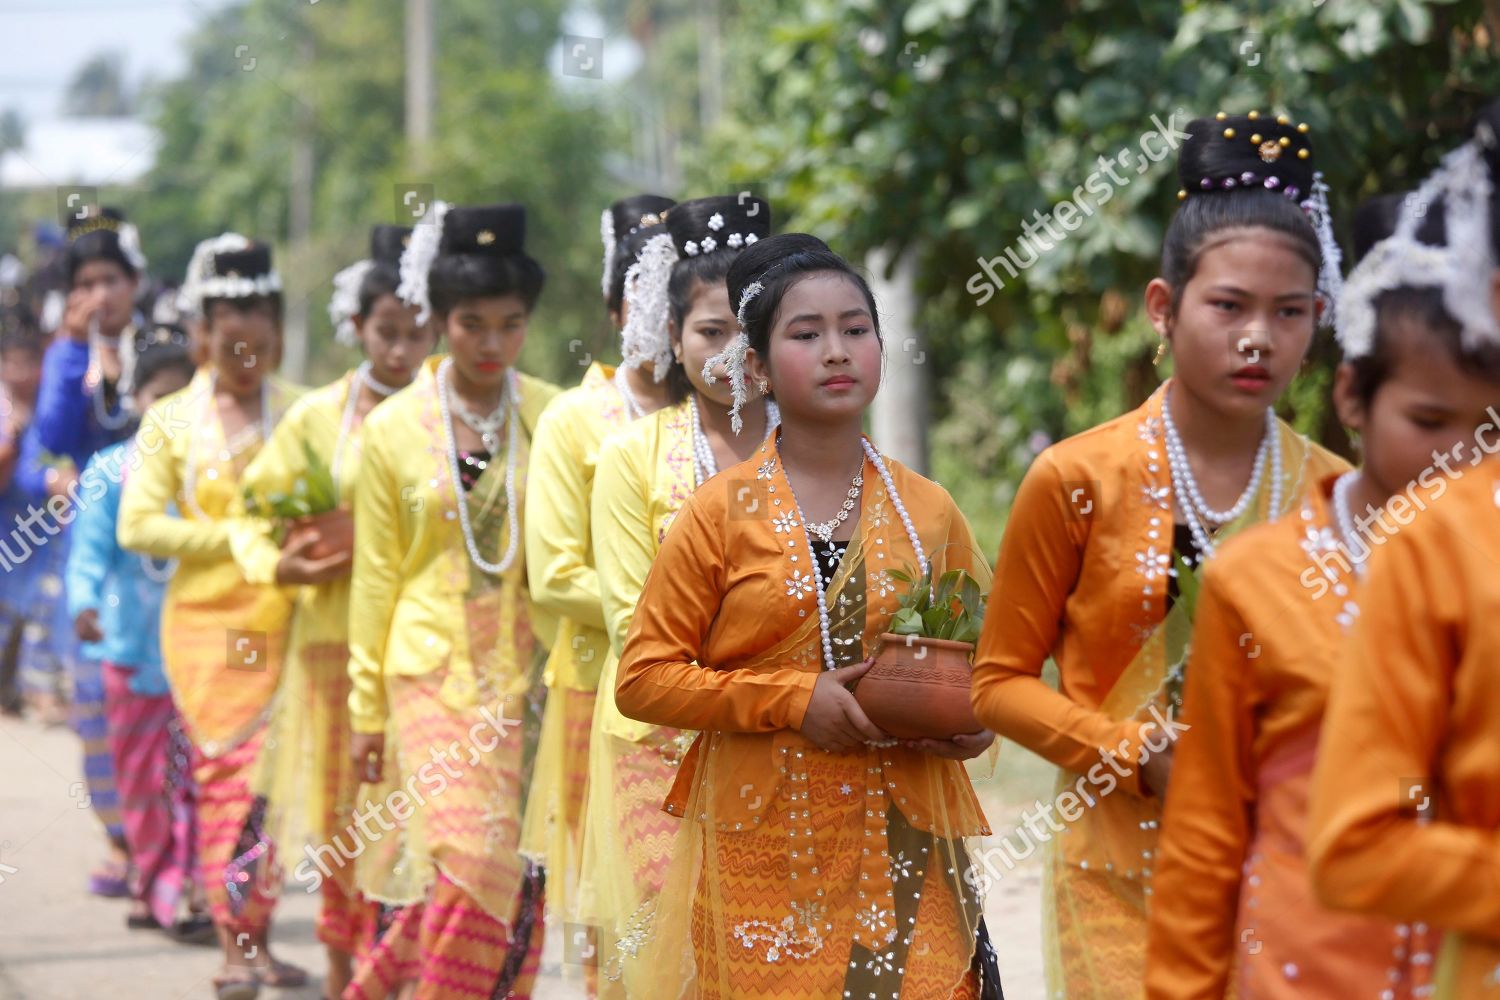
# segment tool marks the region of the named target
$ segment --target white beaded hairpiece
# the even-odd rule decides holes
[[[727,371],[732,391],[733,404],[730,412],[732,429],[736,435],[742,431],[743,421],[739,411],[748,400],[748,389],[746,379],[746,360],[749,343],[745,323],[745,315],[748,304],[765,288],[761,282],[755,281],[746,286],[742,292],[736,315],[739,331],[723,351],[707,360],[702,371],[703,377],[711,384],[716,381],[711,372],[714,367],[723,364]]]
[[[1500,333],[1490,304],[1489,291],[1493,267],[1488,207],[1491,183],[1481,146],[1482,138],[1477,138],[1450,152],[1436,171],[1425,180],[1416,193],[1404,200],[1394,233],[1371,249],[1355,268],[1344,287],[1339,306],[1338,337],[1346,359],[1362,358],[1373,350],[1377,324],[1375,303],[1381,293],[1403,286],[1442,288],[1446,310],[1462,325],[1464,346],[1472,349],[1484,343],[1500,343]],[[1439,201],[1443,200],[1446,246],[1433,246],[1420,242],[1415,235],[1428,207]]]
[[[606,208],[601,212],[600,223],[600,234],[603,245],[603,258],[601,286],[602,293],[606,298],[610,295],[611,280],[616,250],[616,236],[614,230],[613,215],[610,209]]]
[[[401,256],[399,264],[400,281],[396,294],[404,303],[418,307],[417,323],[425,323],[430,317],[430,305],[428,293],[428,274],[433,263],[439,254],[445,217],[450,206],[442,200],[435,200],[422,220],[414,227],[412,236]]]
[[[1319,321],[1323,327],[1335,327],[1336,309],[1343,291],[1342,252],[1334,235],[1327,195],[1329,190],[1320,170],[1313,175],[1311,196],[1300,204],[1316,231],[1321,251],[1321,265],[1317,280],[1318,291],[1324,306]]]
[[[338,343],[350,347],[358,346],[359,341],[353,318],[359,311],[359,291],[364,278],[374,266],[374,261],[366,259],[356,262],[337,273],[332,280],[333,290],[328,306],[328,315],[335,329],[335,336]]]
[[[252,277],[240,276],[220,276],[213,273],[215,256],[220,253],[241,251],[251,246],[251,241],[240,233],[228,232],[202,241],[196,247],[190,260],[183,284],[178,294],[179,309],[202,317],[204,300],[211,298],[245,298],[282,291],[279,275],[274,269],[265,274]]]
[[[679,258],[671,236],[663,232],[649,239],[626,271],[623,296],[628,307],[622,334],[622,356],[625,367],[637,367],[646,362],[652,362],[654,380],[660,382],[665,378],[673,359],[668,325],[670,317],[669,285],[672,268]]]

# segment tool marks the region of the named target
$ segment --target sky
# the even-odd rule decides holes
[[[29,123],[57,115],[68,81],[89,58],[104,51],[119,51],[125,55],[127,80],[135,86],[146,73],[160,79],[175,76],[184,69],[184,39],[205,14],[227,5],[228,0],[0,0],[0,109],[17,108]]]

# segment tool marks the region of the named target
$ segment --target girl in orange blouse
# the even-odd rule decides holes
[[[651,568],[621,656],[615,700],[622,713],[641,722],[701,731],[679,771],[665,808],[683,819],[663,889],[620,941],[631,983],[645,983],[641,997],[976,997],[982,985],[998,990],[997,976],[975,974],[980,902],[962,877],[969,864],[965,840],[988,831],[961,761],[983,752],[993,739],[986,731],[918,745],[892,743],[867,717],[845,685],[864,674],[877,637],[889,629],[899,590],[889,571],[930,561],[938,569],[963,568],[987,583],[988,573],[963,517],[943,488],[882,457],[860,432],[864,412],[879,386],[881,350],[875,304],[864,281],[818,239],[789,233],[756,242],[732,263],[727,280],[743,332],[728,356],[736,403],[749,399],[746,381],[773,391],[783,419],[751,459],[723,471],[686,501]]]
[[[1500,463],[1490,457],[1500,450],[1498,392],[1490,388],[1490,407],[1469,448],[1432,456],[1444,473],[1416,512],[1408,503],[1401,518],[1394,497],[1385,510],[1401,529],[1382,546],[1360,595],[1358,619],[1333,681],[1313,785],[1308,840],[1313,886],[1327,905],[1411,922],[1414,939],[1434,935],[1431,996],[1444,1000],[1500,998],[1500,684],[1500,577]],[[1493,184],[1499,102],[1482,113],[1476,139],[1453,153],[1413,201],[1429,210],[1443,200],[1447,253],[1406,245],[1378,277],[1441,282],[1443,307],[1462,324],[1464,347],[1490,363],[1500,351],[1500,273]],[[1444,401],[1462,398],[1461,382],[1442,387]]]
[[[1166,233],[1161,275],[1146,287],[1146,313],[1176,359],[1174,377],[1135,411],[1051,447],[1039,456],[1020,486],[999,553],[997,589],[976,654],[973,691],[979,721],[1065,769],[1057,804],[1069,832],[1049,837],[1047,955],[1049,995],[1120,1000],[1141,994],[1145,960],[1146,898],[1174,729],[1169,725],[1189,625],[1190,602],[1179,601],[1174,557],[1195,565],[1235,531],[1294,509],[1307,485],[1345,465],[1277,420],[1271,406],[1295,373],[1312,337],[1319,309],[1317,279],[1327,288],[1338,264],[1331,236],[1308,215],[1327,220],[1321,184],[1312,172],[1307,126],[1253,113],[1191,122],[1179,165],[1184,200]],[[1061,691],[1039,679],[1049,656],[1059,664]]]
[[[1386,540],[1380,533],[1384,508],[1409,508],[1413,498],[1436,492],[1432,455],[1464,454],[1490,407],[1500,403],[1500,350],[1468,350],[1458,325],[1443,309],[1441,289],[1410,282],[1361,296],[1371,276],[1391,259],[1397,215],[1412,196],[1391,195],[1366,205],[1356,218],[1355,233],[1364,260],[1345,288],[1340,335],[1346,357],[1336,374],[1333,399],[1344,423],[1359,435],[1365,460],[1362,469],[1323,479],[1309,494],[1297,516],[1250,530],[1207,568],[1196,619],[1181,738],[1166,808],[1151,907],[1147,991],[1152,1000],[1223,998],[1233,975],[1240,1000],[1318,996],[1408,996],[1428,978],[1420,942],[1413,943],[1412,927],[1380,917],[1332,913],[1315,900],[1304,860],[1307,799],[1324,708],[1367,555]],[[1428,212],[1429,242],[1441,242],[1440,216]],[[1418,256],[1441,253],[1423,244]]]

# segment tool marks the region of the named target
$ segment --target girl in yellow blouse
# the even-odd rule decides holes
[[[889,571],[907,567],[964,568],[987,584],[988,573],[964,518],[943,488],[882,457],[860,431],[864,414],[880,383],[881,347],[873,298],[863,280],[814,236],[790,234],[759,240],[732,263],[727,281],[742,332],[731,346],[727,365],[738,406],[748,401],[747,383],[773,391],[783,419],[750,460],[733,465],[688,498],[662,543],[625,641],[615,698],[623,715],[653,725],[700,731],[679,772],[665,808],[681,819],[663,889],[632,920],[618,942],[629,980],[642,997],[969,997],[999,984],[974,972],[981,903],[965,882],[970,838],[989,832],[960,760],[982,753],[993,737],[982,732],[914,745],[891,742],[867,717],[845,685],[866,673],[879,634],[889,630],[899,590]]]
[[[277,843],[299,844],[311,837],[316,845],[352,842],[351,818],[357,784],[348,745],[348,617],[352,537],[321,539],[313,533],[289,531],[284,549],[271,540],[272,523],[263,516],[242,521],[230,540],[246,580],[254,584],[300,585],[291,627],[288,659],[270,722],[275,751],[263,754],[254,786],[267,798],[267,822]],[[340,343],[363,348],[367,360],[335,382],[306,394],[291,409],[241,479],[245,492],[263,502],[274,494],[290,495],[309,472],[309,452],[334,476],[339,511],[349,512],[357,479],[364,419],[378,404],[409,383],[435,343],[431,326],[415,322],[415,310],[396,298],[398,259],[411,233],[410,227],[376,226],[371,235],[371,256],[336,275],[330,313]],[[317,935],[328,950],[329,970],[324,985],[325,996],[338,997],[351,976],[351,957],[369,920],[353,886],[353,863],[336,854],[309,880],[322,890]],[[310,552],[316,542],[336,550],[316,557]]]
[[[1442,1000],[1493,1000],[1500,995],[1500,697],[1500,635],[1495,626],[1500,608],[1500,460],[1500,406],[1491,405],[1469,448],[1432,456],[1443,472],[1421,508],[1385,509],[1396,529],[1372,559],[1351,636],[1334,678],[1313,781],[1308,840],[1312,880],[1320,899],[1330,906],[1407,922],[1416,940],[1431,937],[1433,985],[1426,995]],[[1474,139],[1453,153],[1413,200],[1430,213],[1441,204],[1448,252],[1437,259],[1407,247],[1382,277],[1442,279],[1442,308],[1462,325],[1464,347],[1493,365],[1500,345],[1500,205],[1493,191],[1499,160],[1499,101],[1481,111]],[[1450,384],[1437,394],[1442,405],[1470,394]]]
[[[1049,996],[1122,1000],[1141,995],[1145,967],[1146,902],[1170,754],[1170,710],[1180,691],[1180,669],[1190,625],[1190,602],[1178,601],[1177,558],[1196,565],[1243,526],[1284,516],[1322,476],[1347,466],[1276,419],[1272,405],[1296,372],[1314,333],[1319,287],[1332,288],[1338,263],[1304,125],[1253,112],[1193,121],[1180,151],[1181,203],[1164,240],[1161,275],[1146,287],[1146,314],[1175,357],[1174,376],[1136,410],[1046,449],[1026,473],[1007,523],[996,567],[998,599],[990,605],[974,661],[973,698],[979,721],[1062,768],[1057,805],[1068,832],[1042,837],[1049,854],[1044,925]],[[1019,828],[991,850],[1028,856],[1036,845]],[[1049,656],[1059,665],[1060,691],[1039,677]]]
[[[365,782],[347,855],[355,857],[357,886],[371,899],[406,907],[359,967],[346,996],[385,996],[393,984],[387,969],[416,980],[409,994],[423,1000],[528,996],[542,941],[542,872],[517,854],[528,751],[535,729],[526,725],[534,646],[527,589],[522,520],[531,437],[556,389],[515,369],[545,276],[524,250],[525,211],[517,205],[452,208],[439,202],[417,228],[402,260],[400,295],[440,328],[452,353],[428,361],[414,384],[374,411],[367,420],[354,513],[355,549],[349,627],[352,753]],[[418,949],[415,969],[398,964],[408,943]]]
[[[571,921],[575,913],[589,735],[599,674],[608,650],[600,607],[589,507],[597,455],[605,436],[658,408],[666,401],[664,380],[670,355],[665,330],[649,326],[623,302],[626,277],[672,200],[653,195],[638,195],[615,203],[605,214],[601,234],[606,242],[605,287],[610,318],[622,327],[622,363],[618,368],[595,361],[578,387],[560,393],[538,423],[529,473],[526,546],[530,592],[536,608],[557,616],[557,631],[543,675],[549,691],[522,832],[521,852],[548,871],[549,909]]]
[[[199,318],[208,358],[186,389],[158,401],[146,414],[135,440],[142,467],[127,480],[116,529],[121,546],[153,557],[179,560],[164,600],[161,629],[165,672],[195,756],[199,869],[226,961],[214,982],[220,1000],[253,999],[261,984],[286,987],[305,983],[305,972],[271,958],[267,934],[281,873],[248,781],[264,741],[269,704],[280,675],[289,603],[276,586],[248,582],[232,556],[230,538],[243,473],[300,390],[271,375],[280,358],[282,306],[279,277],[272,268],[269,248],[232,232],[198,244],[182,292]]]
[[[1372,915],[1335,913],[1317,902],[1305,857],[1308,794],[1330,684],[1344,655],[1342,638],[1356,617],[1366,558],[1387,541],[1382,527],[1440,491],[1433,455],[1453,455],[1467,465],[1476,430],[1500,401],[1500,350],[1466,348],[1460,327],[1445,311],[1436,272],[1418,270],[1444,256],[1439,212],[1425,213],[1428,242],[1417,242],[1415,213],[1395,227],[1403,205],[1417,203],[1416,195],[1391,195],[1362,207],[1353,227],[1362,260],[1343,289],[1339,335],[1346,358],[1335,376],[1334,400],[1343,421],[1359,435],[1365,462],[1360,470],[1324,478],[1308,494],[1297,516],[1248,530],[1205,569],[1186,684],[1183,733],[1176,748],[1151,903],[1147,993],[1154,1000],[1223,998],[1234,978],[1238,997],[1290,1000],[1308,996],[1420,996],[1431,971],[1431,948],[1411,925]]]
[[[732,390],[721,365],[712,383],[702,373],[709,359],[722,352],[737,329],[724,278],[739,249],[722,240],[707,253],[686,254],[685,245],[715,231],[707,225],[717,214],[723,232],[764,239],[771,229],[770,208],[764,201],[714,197],[685,202],[673,209],[663,232],[656,232],[652,258],[666,264],[640,272],[627,293],[632,317],[650,313],[667,328],[672,359],[665,380],[674,404],[612,437],[601,449],[595,479],[592,526],[604,623],[609,645],[601,674],[589,747],[588,803],[585,813],[580,921],[599,930],[596,946],[603,970],[598,992],[606,996],[640,994],[624,981],[618,938],[642,903],[660,891],[677,822],[661,808],[693,733],[623,718],[613,700],[618,656],[647,575],[668,526],[690,494],[719,470],[749,459],[776,421],[775,408],[758,395],[744,408],[745,431],[737,436],[731,428]],[[664,318],[651,304],[667,304]]]

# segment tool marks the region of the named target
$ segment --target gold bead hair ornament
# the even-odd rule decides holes
[[[404,303],[418,307],[417,323],[424,323],[430,318],[431,312],[428,291],[428,273],[440,250],[444,220],[450,207],[446,201],[434,200],[427,213],[414,228],[410,241],[402,253],[399,264],[400,281],[396,294]]]
[[[1493,133],[1482,124],[1473,139],[1446,155],[1437,170],[1404,203],[1393,235],[1375,245],[1353,270],[1342,292],[1338,338],[1346,360],[1368,355],[1373,348],[1377,321],[1375,303],[1383,292],[1400,287],[1437,287],[1443,291],[1445,309],[1462,325],[1463,344],[1470,350],[1500,342],[1500,334],[1491,305],[1489,291],[1495,262],[1491,242],[1489,209],[1492,181],[1483,152],[1496,142]],[[1432,246],[1416,239],[1422,216],[1441,199],[1443,205],[1446,246]]]
[[[668,291],[672,268],[679,258],[671,235],[664,232],[649,239],[626,271],[624,282],[624,299],[627,305],[626,321],[622,329],[622,362],[624,367],[637,367],[647,362],[653,363],[653,379],[659,383],[665,378],[673,359],[669,330],[670,302]]]
[[[1319,322],[1324,327],[1334,327],[1336,307],[1341,297],[1343,285],[1341,270],[1342,253],[1334,236],[1327,196],[1328,188],[1320,171],[1314,171],[1311,191],[1304,192],[1294,184],[1284,184],[1282,178],[1275,173],[1275,165],[1286,155],[1294,154],[1299,160],[1311,159],[1311,150],[1307,145],[1296,146],[1291,135],[1273,135],[1269,122],[1262,126],[1260,112],[1253,110],[1245,116],[1261,130],[1242,137],[1234,127],[1225,127],[1221,134],[1224,141],[1248,141],[1264,166],[1261,171],[1246,169],[1237,176],[1201,179],[1198,186],[1201,192],[1226,191],[1259,185],[1267,190],[1276,191],[1297,202],[1312,223],[1319,240],[1322,262],[1317,282],[1318,294],[1324,306]],[[1290,117],[1279,114],[1274,120],[1276,127],[1290,128]],[[1306,136],[1311,131],[1306,123],[1299,123],[1295,129],[1297,135]],[[1224,122],[1230,118],[1226,111],[1215,114],[1215,121]],[[1184,201],[1190,192],[1180,189],[1178,199]]]

